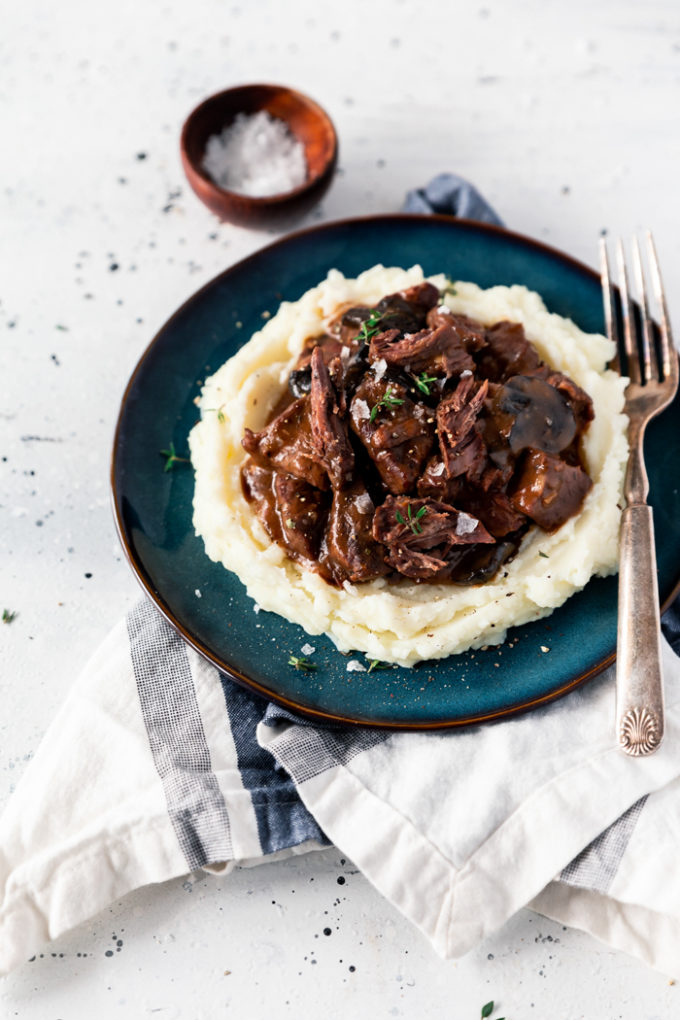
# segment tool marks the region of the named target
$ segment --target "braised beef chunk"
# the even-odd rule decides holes
[[[434,443],[434,417],[431,409],[410,399],[407,388],[399,383],[391,383],[369,371],[357,389],[350,406],[350,422],[352,431],[361,440],[385,487],[396,495],[414,489]]]
[[[328,476],[314,445],[309,414],[309,396],[305,396],[295,401],[276,417],[260,433],[254,433],[246,427],[242,443],[244,447],[260,464],[285,471],[321,489],[326,489],[330,486]]]
[[[432,284],[423,283],[394,294],[388,295],[381,299],[376,306],[374,313],[380,317],[379,325],[381,330],[397,329],[401,334],[416,332],[424,327],[429,310],[439,302],[439,291]]]
[[[448,555],[455,546],[492,543],[494,539],[477,519],[447,504],[429,499],[396,498],[389,496],[376,511],[373,518],[373,536],[387,547],[387,562],[405,576],[426,580],[444,575],[449,568]]]
[[[244,463],[241,470],[241,483],[244,496],[248,502],[254,504],[257,514],[267,533],[273,541],[283,545],[280,521],[275,506],[273,487],[276,472],[271,468],[260,465],[249,456]]]
[[[518,479],[509,495],[513,505],[546,531],[554,531],[580,510],[584,499],[592,487],[592,481],[581,467],[567,464],[557,456],[538,450],[528,450]]]
[[[477,419],[483,407],[488,387],[485,380],[475,393],[476,385],[474,378],[471,374],[462,378],[453,393],[442,401],[437,408],[437,425],[440,449],[446,472],[449,477],[455,477],[464,474],[474,477],[480,477],[487,463],[486,448],[477,425]]]
[[[592,400],[573,380],[542,362],[519,324],[505,321],[486,327],[441,305],[437,288],[425,282],[383,298],[374,305],[346,307],[329,326],[329,333],[308,338],[266,427],[256,434],[246,428],[242,442],[249,455],[242,468],[242,489],[272,540],[330,584],[359,583],[384,575],[434,583],[479,584],[488,581],[516,553],[528,529],[534,525],[551,532],[579,511],[592,484],[580,457],[581,438],[593,417]]]
[[[490,411],[497,424],[499,433],[508,440],[511,450],[516,454],[529,447],[540,449],[550,453],[559,453],[571,444],[577,432],[577,424],[568,402],[560,392],[546,381],[535,376],[517,375],[509,378],[496,394]]]
[[[487,345],[480,353],[477,360],[479,373],[484,377],[494,381],[503,381],[514,375],[530,372],[539,366],[540,360],[535,348],[526,338],[522,324],[505,321],[501,321],[486,329],[485,334]]]
[[[492,489],[484,492],[481,488],[470,488],[460,499],[461,506],[480,520],[492,536],[498,539],[516,531],[526,523],[526,516],[516,508],[510,500],[506,492],[501,489]]]
[[[337,488],[351,481],[354,464],[354,453],[349,441],[346,422],[339,417],[338,399],[320,349],[316,347],[313,353],[311,363],[312,372],[310,402],[311,431],[314,448],[329,475],[333,487]]]
[[[430,310],[427,316],[427,326],[433,330],[441,326],[448,326],[454,330],[467,352],[471,354],[487,345],[484,328],[478,323],[464,315],[454,313],[442,304]]]
[[[550,372],[546,377],[546,382],[557,390],[566,401],[573,413],[579,432],[584,431],[593,419],[594,415],[592,400],[587,393],[573,382],[570,378],[559,372]]]
[[[414,374],[425,372],[443,375],[449,377],[474,369],[474,362],[464,346],[457,332],[450,325],[443,325],[433,329],[424,329],[412,334],[407,334],[400,339],[395,329],[376,335],[371,341],[369,351],[369,360],[373,362],[384,359],[388,365],[399,366]]]
[[[350,345],[355,341],[361,331],[363,323],[370,318],[372,310],[369,307],[363,306],[353,306],[345,310],[331,325],[331,329],[335,331],[343,344]]]
[[[320,541],[327,514],[327,496],[318,489],[291,475],[276,471],[274,478],[275,509],[279,519],[284,545],[292,555],[312,560],[318,558]]]
[[[259,465],[252,458],[248,458],[243,466],[241,475],[243,492],[247,501],[253,503],[266,531],[272,539],[285,547],[292,558],[314,561],[318,557],[320,541],[328,511],[328,497],[318,489],[289,474]]]
[[[424,471],[417,483],[417,492],[420,497],[429,497],[447,503],[455,504],[465,485],[463,476],[450,477],[446,472],[444,463],[438,455],[434,455],[428,461]]]
[[[373,538],[371,529],[374,511],[374,505],[362,481],[356,481],[350,486],[341,490],[335,490],[324,535],[320,559],[322,567],[329,574],[335,583],[341,585],[344,581],[357,582],[366,581],[388,573],[389,569],[385,562],[383,547]]]

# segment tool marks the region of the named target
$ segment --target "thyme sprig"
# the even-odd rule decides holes
[[[442,289],[441,294],[442,296],[446,295],[453,296],[457,296],[457,291],[455,285],[455,281],[453,281],[447,273],[446,277],[446,286]]]
[[[401,525],[409,527],[415,535],[422,533],[422,526],[419,522],[422,517],[427,513],[428,507],[422,506],[413,517],[411,505],[409,503],[407,510],[408,520],[405,520],[399,509],[394,513],[397,520]]]
[[[223,410],[224,404],[217,408],[205,408],[204,410],[208,412],[216,412],[218,422],[223,425],[227,419]]]
[[[416,385],[421,392],[428,396],[430,395],[430,390],[431,384],[437,382],[437,377],[430,376],[424,371],[418,376],[412,376]]]
[[[17,615],[17,611],[12,611],[5,608],[2,613],[2,622],[6,624],[10,624],[14,620]]]
[[[370,423],[374,422],[380,409],[385,408],[390,410],[404,403],[403,399],[397,397],[392,394],[393,386],[388,386],[384,394],[371,410],[370,417]]]
[[[308,672],[314,671],[317,669],[317,665],[307,658],[291,655],[288,661],[288,665],[292,666],[297,669]]]
[[[369,342],[380,330],[379,326],[381,315],[376,309],[371,309],[369,317],[363,322],[360,331],[355,338],[356,341]]]
[[[390,663],[383,662],[380,660],[375,659],[371,660],[369,666],[367,670],[367,675],[373,671],[384,670],[391,669],[392,667]]]
[[[189,458],[184,458],[177,455],[173,442],[170,442],[168,450],[160,450],[159,454],[167,459],[164,468],[164,472],[172,471],[177,463],[190,463]]]

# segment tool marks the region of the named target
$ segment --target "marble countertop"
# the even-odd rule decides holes
[[[680,314],[680,210],[676,195],[679,153],[680,10],[672,0],[547,3],[531,0],[417,4],[411,0],[347,0],[340,8],[304,0],[234,4],[208,0],[154,4],[26,1],[7,8],[0,40],[0,336],[1,606],[17,614],[11,624],[0,626],[0,807],[10,795],[74,678],[91,652],[140,593],[118,546],[109,503],[108,468],[113,427],[123,387],[144,347],[173,310],[205,281],[270,240],[272,235],[220,224],[188,189],[178,157],[178,130],[199,99],[228,85],[252,81],[283,82],[313,95],[333,117],[340,139],[340,167],[328,195],[299,225],[400,208],[406,190],[447,169],[473,180],[510,227],[595,265],[597,236],[654,228],[674,321]],[[60,940],[0,983],[0,1015],[25,1020],[122,1016],[198,1017],[343,1016],[475,1018],[491,998],[509,1020],[538,1017],[644,1020],[678,1014],[678,990],[664,977],[581,934],[524,911],[476,951],[459,961],[440,961],[419,934],[333,849],[217,879],[203,874],[136,892]]]

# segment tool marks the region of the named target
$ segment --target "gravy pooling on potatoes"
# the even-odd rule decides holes
[[[309,338],[288,376],[288,385],[260,432],[246,428],[242,445],[249,455],[241,467],[242,490],[271,539],[283,547],[289,557],[337,586],[383,577],[433,583],[476,584],[488,581],[513,557],[531,526],[553,533],[579,511],[592,485],[581,456],[581,438],[594,417],[591,398],[570,378],[546,365],[517,322],[501,321],[486,326],[441,304],[440,290],[425,282],[383,297],[372,307],[357,305],[344,309],[321,335]]]

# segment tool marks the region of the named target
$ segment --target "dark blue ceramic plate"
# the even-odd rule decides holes
[[[594,272],[555,250],[502,229],[449,218],[393,215],[331,223],[284,238],[224,272],[184,304],[160,331],[138,364],[124,395],[114,444],[112,476],[115,515],[124,549],[143,588],[185,640],[230,677],[288,707],[328,720],[414,728],[456,725],[495,718],[537,705],[567,692],[614,660],[617,613],[616,578],[596,579],[547,619],[514,631],[521,638],[512,648],[456,656],[415,667],[367,673],[346,672],[347,661],[323,635],[310,638],[301,628],[269,613],[256,613],[239,579],[208,559],[191,526],[193,475],[187,464],[165,474],[159,452],[173,442],[179,456],[187,456],[187,436],[198,415],[194,403],[202,382],[262,325],[262,312],[274,312],[282,299],[295,300],[335,267],[351,277],[376,263],[404,266],[420,263],[426,274],[442,272],[483,285],[522,283],[541,293],[549,309],[574,320],[588,333],[604,330],[599,280]],[[656,522],[660,591],[664,602],[672,596],[680,571],[680,498],[677,479],[680,460],[680,404],[679,400],[649,427],[646,450]],[[309,640],[315,647],[316,672],[302,673],[286,663]]]

